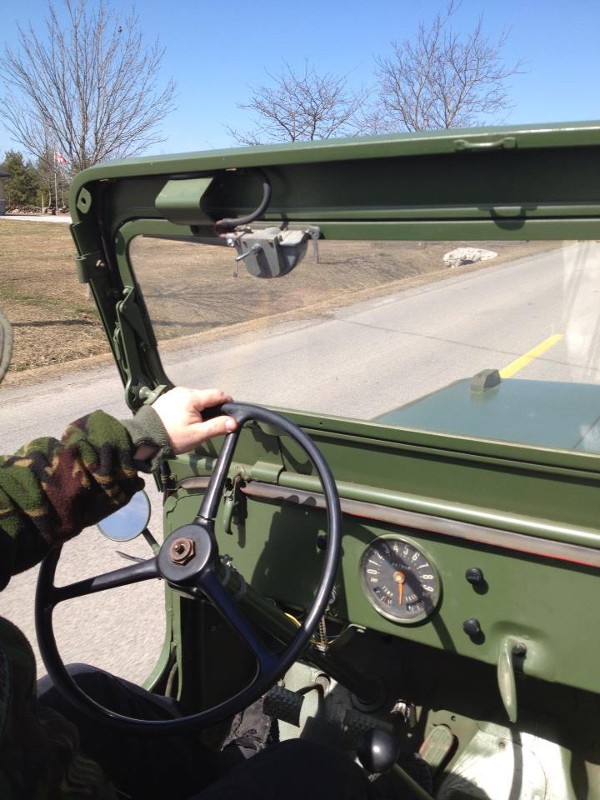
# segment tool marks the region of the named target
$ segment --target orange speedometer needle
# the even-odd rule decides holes
[[[396,571],[393,576],[394,581],[398,584],[398,604],[401,605],[403,600],[403,589],[405,581],[405,577],[403,573],[399,571]]]

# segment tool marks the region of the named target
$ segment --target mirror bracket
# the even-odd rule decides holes
[[[309,240],[315,243],[315,253],[317,253],[317,244],[320,234],[320,229],[314,225],[303,229],[291,229],[280,227],[271,227],[259,229],[244,226],[224,235],[228,246],[237,249],[236,263],[243,261],[250,275],[261,278],[272,278],[284,276],[293,270],[305,256]]]

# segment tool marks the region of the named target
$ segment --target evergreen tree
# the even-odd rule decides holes
[[[6,151],[4,162],[0,165],[9,175],[4,184],[4,190],[6,205],[8,210],[17,206],[32,205],[39,205],[39,178],[36,170],[30,162],[25,162],[22,153],[14,150]]]

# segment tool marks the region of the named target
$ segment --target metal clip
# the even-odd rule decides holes
[[[230,535],[233,533],[231,526],[233,520],[239,509],[240,494],[239,489],[242,478],[241,472],[237,472],[232,479],[228,480],[223,495],[224,500],[223,523],[224,532]]]

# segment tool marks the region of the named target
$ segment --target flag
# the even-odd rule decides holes
[[[60,153],[56,152],[54,152],[54,161],[62,165],[66,165],[68,163],[66,159]]]

